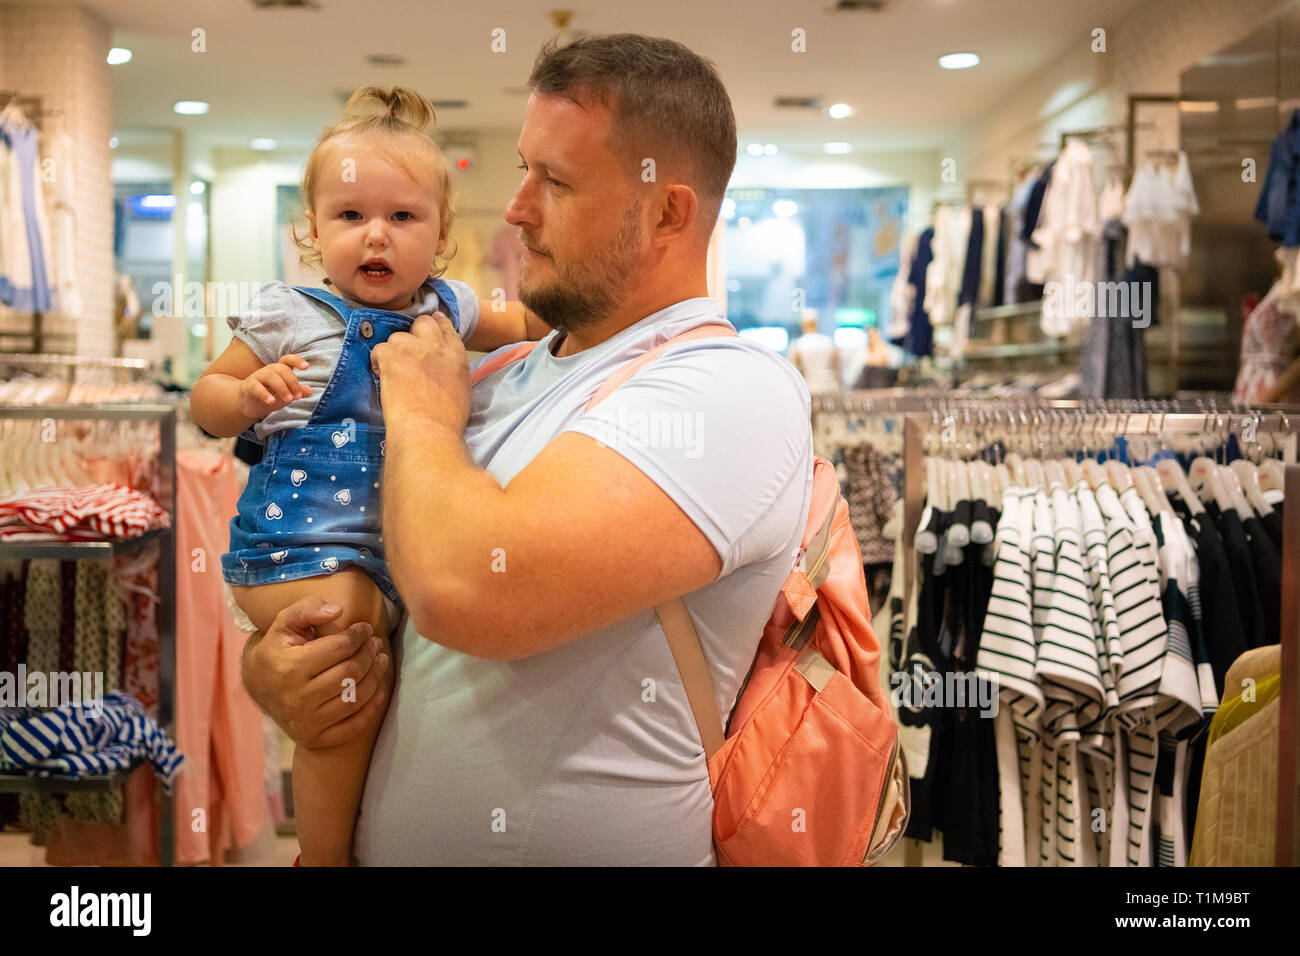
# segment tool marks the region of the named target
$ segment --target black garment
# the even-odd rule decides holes
[[[1260,518],[1265,530],[1275,547],[1280,550],[1282,545],[1283,524],[1282,515],[1282,503],[1272,505],[1273,510]]]
[[[918,237],[916,250],[907,279],[914,289],[913,307],[909,319],[909,328],[903,339],[894,342],[910,354],[918,356],[930,356],[933,351],[933,331],[929,316],[924,307],[926,291],[926,271],[933,259],[932,242],[934,234],[934,227],[928,227]]]
[[[897,385],[898,375],[898,370],[887,366],[878,366],[866,365],[862,370],[853,386],[854,389],[875,389],[892,388]]]
[[[971,224],[965,256],[962,280],[957,302],[958,306],[977,303],[982,269],[982,259],[984,242],[985,220],[982,208],[974,206],[971,210]]]
[[[1260,598],[1264,630],[1264,644],[1280,643],[1281,557],[1278,549],[1274,546],[1258,516],[1252,516],[1242,522],[1250,546],[1254,571]]]
[[[923,708],[916,712],[901,711],[900,719],[909,726],[924,725],[930,727],[930,742],[925,777],[912,780],[913,812],[905,835],[928,841],[936,828],[943,833],[943,859],[968,865],[996,866],[998,846],[998,777],[993,721],[981,715],[979,700],[991,700],[993,688],[976,684],[978,697],[957,707],[955,699],[944,700],[945,706]],[[973,687],[966,674],[973,670],[992,583],[992,568],[982,561],[984,545],[973,544],[961,549],[962,563],[948,566],[943,560],[949,531],[956,517],[951,513],[935,512],[931,527],[939,536],[937,552],[921,558],[921,590],[918,596],[917,625],[910,639],[905,669],[914,680],[914,693],[923,695],[926,676],[945,687]],[[972,509],[968,502],[959,509],[968,516]],[[954,674],[960,681],[948,681],[947,674]]]
[[[1239,608],[1233,574],[1223,542],[1213,521],[1205,513],[1195,517],[1185,514],[1184,523],[1195,549],[1200,572],[1199,592],[1204,636],[1208,648],[1218,698],[1222,698],[1227,671],[1232,663],[1249,648]]]
[[[995,278],[991,305],[995,307],[1005,304],[1005,278],[1007,249],[1009,238],[1009,212],[1007,206],[1002,206],[999,211],[999,219],[997,243],[995,262]]]
[[[1248,649],[1263,646],[1266,642],[1266,622],[1249,542],[1239,517],[1233,510],[1219,513],[1216,522],[1216,526],[1222,540],[1231,571],[1243,631]]]
[[[1033,248],[1039,248],[1032,240],[1032,235],[1037,226],[1045,193],[1050,182],[1055,164],[1055,160],[1046,166],[1031,188],[1026,205],[1021,230],[1021,240],[1027,243]]]

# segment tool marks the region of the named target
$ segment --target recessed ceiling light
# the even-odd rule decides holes
[[[831,105],[828,109],[828,113],[832,118],[839,119],[849,117],[852,113],[852,109],[848,104],[842,103],[838,103]]]
[[[763,148],[762,144],[754,143],[750,143],[747,147],[747,151],[750,155],[759,156],[763,154]]]
[[[969,52],[947,54],[939,58],[939,64],[943,69],[956,70],[965,69],[977,66],[981,61],[977,54]]]
[[[200,195],[204,193],[205,189],[205,184],[201,181],[195,181],[191,183],[190,190],[193,195]]]
[[[774,213],[778,216],[783,217],[789,217],[794,215],[798,212],[798,207],[797,203],[791,200],[779,200],[774,203],[772,208]]]
[[[110,65],[119,65],[128,62],[132,59],[132,51],[128,49],[115,47],[110,50],[107,57],[107,63]]]
[[[109,143],[110,149],[116,149],[119,145],[119,141],[117,137],[111,137]]]
[[[252,138],[249,143],[250,148],[256,150],[274,150],[276,147],[276,140],[269,138]]]
[[[178,101],[173,105],[174,112],[184,115],[199,115],[206,114],[209,110],[209,103],[202,101]]]
[[[828,154],[845,154],[850,153],[852,148],[850,143],[846,142],[827,142],[823,144],[823,151]]]
[[[721,207],[721,214],[723,218],[729,221],[734,219],[736,211],[736,204],[734,199],[728,197],[723,200]]]
[[[763,154],[769,156],[777,155],[778,149],[777,144],[768,143],[763,146]]]

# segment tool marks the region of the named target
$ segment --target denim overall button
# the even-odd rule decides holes
[[[360,324],[360,333],[363,338],[370,339],[373,335],[373,327],[371,322],[367,320],[363,320]]]

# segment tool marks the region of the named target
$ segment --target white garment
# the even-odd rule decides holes
[[[1032,239],[1040,248],[1029,255],[1030,281],[1063,283],[1066,295],[1053,297],[1045,294],[1042,324],[1044,333],[1050,335],[1067,335],[1077,322],[1091,320],[1091,309],[1085,309],[1081,316],[1074,307],[1075,297],[1071,290],[1095,280],[1098,238],[1101,228],[1092,171],[1092,158],[1089,148],[1081,140],[1071,140],[1054,167],[1052,178],[1045,193],[1041,213]]]
[[[50,273],[49,277],[54,293],[54,308],[62,315],[78,319],[83,313],[83,303],[80,285],[77,276],[77,247],[74,155],[72,139],[65,133],[55,133],[41,139],[43,157],[50,159],[53,174],[50,191],[46,195],[51,236],[51,261],[47,263]]]
[[[23,198],[23,181],[29,179],[34,193],[35,226],[46,268],[45,282],[50,283],[51,231],[47,216],[39,157],[31,169],[23,170],[18,155],[0,142],[0,279],[7,279],[15,289],[31,292],[35,285],[27,220]],[[15,128],[25,128],[31,125],[19,108],[13,102],[0,111],[0,124]]]
[[[1125,199],[1123,222],[1128,228],[1127,265],[1132,268],[1137,259],[1150,266],[1182,266],[1190,251],[1190,220],[1200,212],[1186,155],[1180,151],[1177,169],[1173,171],[1147,163],[1136,172]]]
[[[811,333],[803,335],[792,343],[789,354],[791,361],[798,357],[803,376],[810,392],[836,391],[842,386],[834,367],[837,349],[832,338],[821,333]]]
[[[915,303],[916,289],[909,280],[918,245],[919,232],[909,232],[900,243],[900,267],[891,289],[889,318],[885,331],[886,339],[895,340],[904,338],[910,330],[910,318]]]
[[[927,268],[924,306],[933,327],[950,324],[954,321],[957,297],[960,289],[966,246],[969,235],[971,216],[969,208],[956,211],[946,206],[940,206],[935,215],[932,243],[932,260]]]

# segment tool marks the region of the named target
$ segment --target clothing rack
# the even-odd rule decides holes
[[[42,106],[42,97],[34,95],[22,95],[17,89],[0,89],[0,110],[12,103],[21,109],[26,119],[39,130],[43,129],[44,118],[54,118],[63,116],[63,110],[57,107],[47,109]],[[47,313],[36,311],[30,314],[32,324],[30,332],[16,332],[0,329],[0,339],[8,339],[21,338],[30,340],[33,353],[40,353],[45,349],[46,339],[52,335],[44,329],[44,317]],[[71,333],[56,333],[54,337],[66,339],[71,337]]]
[[[159,542],[157,623],[159,652],[158,723],[174,738],[174,695],[176,683],[176,523],[177,519],[176,408],[166,404],[136,404],[132,405],[76,405],[0,406],[0,419],[136,422],[157,424],[159,435],[159,503],[170,515],[169,527],[156,529],[138,537],[111,541],[73,542],[44,541],[0,542],[0,558],[75,560],[90,559],[111,561],[116,555],[130,553],[151,540]],[[61,793],[112,789],[124,783],[129,771],[67,780],[21,775],[0,775],[0,792],[30,792]],[[174,826],[172,798],[163,791],[159,813],[159,859],[162,866],[174,865]],[[101,360],[96,361],[136,362],[140,360]]]
[[[1240,435],[1248,421],[1256,431],[1295,436],[1300,433],[1300,412],[1293,406],[1226,411],[1138,411],[1098,409],[1085,411],[1081,402],[1026,403],[916,397],[926,408],[904,412],[904,508],[903,535],[905,607],[911,601],[916,574],[915,538],[925,501],[924,476],[924,442],[926,431],[935,427],[941,406],[954,418],[942,424],[955,424],[956,413],[963,413],[962,425],[970,421],[964,414],[981,409],[987,417],[992,411],[1016,417],[1029,411],[1056,412],[1055,420],[1070,428],[1077,415],[1055,406],[1076,406],[1078,418],[1107,427],[1113,414],[1114,435],[1202,434],[1210,431]],[[1300,507],[1285,508],[1282,556],[1283,567],[1282,622],[1282,696],[1280,707],[1276,865],[1292,865],[1300,860],[1300,826],[1294,817],[1300,806],[1300,676],[1300,538]],[[1300,468],[1295,465],[1295,443],[1290,444],[1285,493],[1293,505],[1300,500]],[[920,844],[908,839],[904,853],[906,866],[921,866]],[[909,405],[908,396],[888,396],[882,404]],[[1093,402],[1097,405],[1123,404],[1172,405],[1179,403]],[[887,413],[877,404],[874,411]]]
[[[71,377],[78,368],[107,369],[115,369],[142,375],[151,371],[153,366],[151,360],[140,358],[130,358],[28,353],[0,353],[0,367],[18,367],[26,369],[66,369]]]

